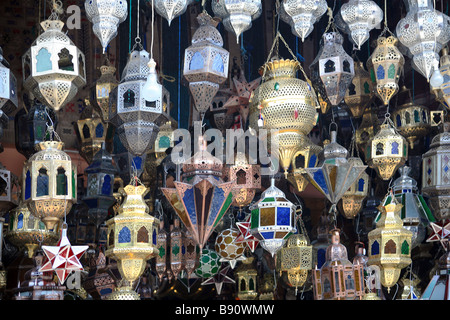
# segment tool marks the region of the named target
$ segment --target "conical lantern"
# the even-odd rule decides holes
[[[412,58],[412,67],[429,80],[433,70],[438,69],[439,59],[439,53],[442,49],[450,40],[450,31],[449,27],[450,21],[450,17],[439,11],[433,7],[433,0],[404,0],[407,10],[406,16],[398,22],[396,29],[396,33],[400,42],[407,48],[409,54]]]
[[[157,13],[168,21],[168,25],[170,26],[173,19],[185,13],[188,7],[194,0],[169,0],[171,1],[163,0],[154,0],[154,8]]]
[[[74,44],[67,34],[62,31],[64,23],[58,19],[57,14],[54,12],[49,19],[41,22],[41,26],[44,32],[39,35],[30,48],[22,57],[23,73],[23,84],[24,88],[32,92],[35,97],[41,102],[57,111],[62,108],[74,98],[78,92],[86,83],[85,56]]]
[[[398,82],[404,67],[405,59],[397,47],[398,39],[392,35],[387,37],[381,36],[377,39],[377,46],[367,61],[367,67],[370,73],[372,81],[376,84],[375,93],[379,99],[380,98],[384,105],[388,105],[392,97],[398,92],[399,88]]]
[[[440,66],[439,70],[445,81],[438,87],[430,86],[431,91],[435,96],[437,101],[444,105],[448,109],[450,109],[450,56],[448,53],[448,49],[446,46],[442,49],[440,61]]]
[[[262,9],[262,5],[261,0],[217,0],[212,2],[212,9],[215,15],[219,17],[223,20],[222,22],[226,30],[235,34],[237,43],[239,42],[239,38],[242,33],[250,29],[252,24],[252,21],[256,19],[261,15]]]
[[[348,219],[354,219],[361,210],[363,206],[363,203],[368,193],[370,183],[369,179],[369,175],[364,171],[361,175],[351,186],[343,195],[341,199],[341,207],[343,215]],[[356,166],[363,166],[364,164],[362,160],[358,157],[350,157],[348,160],[349,163],[352,163]]]
[[[400,217],[400,213],[402,206],[393,198],[391,203],[385,206],[381,205],[379,207],[381,214],[381,218],[377,223],[376,228],[368,233],[369,243],[369,265],[376,265],[380,268],[381,274],[380,278],[381,284],[389,290],[399,279],[401,270],[411,263],[411,246],[412,232],[404,228],[402,219]]]
[[[368,71],[364,69],[363,63],[359,61],[354,61],[354,67],[355,75],[350,85],[349,86],[344,99],[345,104],[347,105],[351,113],[355,118],[359,118],[363,115],[366,108],[373,99],[374,95],[373,83],[371,79]]]
[[[310,66],[311,74],[311,79],[316,89],[321,95],[324,100],[335,106],[339,104],[343,100],[355,74],[354,67],[354,61],[345,51],[342,45],[344,40],[342,36],[339,32],[331,32],[323,34],[319,51],[316,57]]]
[[[119,24],[126,20],[128,13],[127,9],[128,5],[126,0],[86,0],[84,5],[86,11],[86,15],[90,22],[93,23],[93,29],[94,33],[100,41],[103,48],[103,53],[105,53],[107,47],[111,40],[117,36]]]
[[[0,110],[8,116],[13,114],[17,110],[18,106],[18,98],[17,79],[11,71],[8,63],[3,56],[3,51],[0,46]]]
[[[185,49],[183,77],[189,84],[189,88],[195,104],[196,109],[203,115],[209,108],[213,98],[219,89],[219,85],[226,81],[228,74],[229,52],[223,48],[223,40],[219,32],[216,28],[219,22],[204,12],[198,14],[197,20],[200,26],[193,35],[192,41],[192,45]]]
[[[112,116],[117,110],[110,110],[110,104],[111,92],[118,86],[119,82],[116,78],[115,73],[117,69],[108,62],[100,67],[101,76],[97,80],[91,90],[91,94],[90,99],[91,105],[98,109],[104,122],[109,122]]]

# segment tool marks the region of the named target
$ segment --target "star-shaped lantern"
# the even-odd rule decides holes
[[[227,266],[222,269],[215,275],[202,282],[201,285],[206,285],[215,284],[216,290],[218,295],[220,295],[224,283],[230,283],[234,284],[236,280],[234,280],[228,276],[227,275],[228,272],[231,267],[232,266]]]
[[[236,225],[240,232],[238,236],[235,241],[239,243],[240,242],[245,242],[251,251],[253,253],[259,242],[257,238],[256,237],[252,235],[250,225],[251,224],[250,219],[250,215],[249,215],[245,222],[236,222]]]
[[[428,242],[440,241],[445,250],[447,248],[446,244],[450,239],[450,219],[446,219],[438,222],[430,222],[430,226],[432,229],[433,234],[425,241]]]
[[[86,245],[82,246],[73,246],[71,245],[67,236],[67,227],[63,227],[61,230],[61,237],[56,246],[41,246],[47,258],[45,262],[39,271],[42,272],[55,271],[61,284],[63,284],[72,271],[79,271],[83,270],[83,267],[79,260],[89,246]]]

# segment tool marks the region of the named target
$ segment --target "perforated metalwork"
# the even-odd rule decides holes
[[[161,16],[167,20],[169,25],[170,26],[173,19],[185,13],[187,8],[194,0],[154,0],[155,11]]]

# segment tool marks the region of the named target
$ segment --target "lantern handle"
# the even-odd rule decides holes
[[[392,37],[396,37],[395,36],[391,31],[388,26],[387,11],[387,0],[384,0],[384,28],[381,33],[379,37],[384,37],[387,31]]]

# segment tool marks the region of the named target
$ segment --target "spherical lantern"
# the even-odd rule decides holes
[[[255,257],[251,256],[246,259],[236,268],[235,273],[237,287],[238,291],[237,295],[240,300],[257,300],[258,294],[258,281],[257,279],[258,273],[254,265],[254,258]]]
[[[369,179],[369,175],[364,171],[361,175],[351,186],[343,195],[341,199],[341,207],[343,215],[348,219],[354,219],[361,210],[363,206],[363,203],[368,193],[370,183]],[[357,166],[363,166],[364,164],[359,157],[350,157],[347,162],[353,163]]]
[[[203,115],[209,108],[213,98],[219,89],[219,85],[223,83],[227,78],[229,61],[229,52],[223,48],[223,40],[217,28],[218,21],[214,19],[205,12],[198,14],[197,20],[200,26],[193,35],[192,41],[192,45],[185,49],[183,77],[189,84],[189,88],[195,104],[196,109]]]
[[[374,94],[373,83],[371,79],[368,71],[364,69],[363,63],[359,61],[354,61],[354,67],[355,75],[353,79],[346,92],[344,99],[345,104],[347,105],[353,117],[358,118],[362,117],[367,106],[373,100]]]
[[[237,242],[236,239],[238,237],[239,233],[238,229],[232,227],[222,231],[217,235],[215,243],[215,250],[220,257],[221,257],[220,261],[229,263],[233,270],[237,262],[241,260],[245,260],[245,256],[243,256],[246,245],[244,242]]]
[[[448,53],[448,48],[446,47],[442,49],[440,61],[440,66],[439,70],[444,79],[444,81],[440,86],[436,87],[430,86],[431,91],[435,95],[436,99],[448,109],[450,109],[450,56]]]
[[[313,25],[326,13],[328,6],[326,0],[283,0],[280,9],[280,18],[291,26],[292,33],[298,37],[304,42],[306,38],[310,35],[313,30]]]
[[[239,42],[239,38],[242,33],[250,29],[252,24],[252,20],[256,19],[261,15],[262,9],[261,0],[219,0],[215,1],[212,1],[212,9],[215,15],[219,17],[223,20],[222,22],[226,30],[235,34],[237,42]]]
[[[199,263],[198,267],[194,271],[197,276],[203,278],[208,278],[212,277],[218,273],[221,265],[220,261],[220,256],[214,250],[206,249],[208,248],[203,248],[199,257]]]
[[[154,0],[154,8],[157,13],[168,21],[168,25],[170,26],[173,19],[185,13],[188,7],[194,0],[173,0],[169,1],[163,0]]]
[[[441,220],[450,218],[450,133],[450,123],[444,123],[442,132],[438,134],[432,139],[429,150],[422,155],[422,193],[429,197],[429,206],[437,220]]]
[[[386,121],[380,126],[380,130],[369,142],[366,147],[366,160],[369,166],[375,169],[379,177],[380,177],[384,180],[389,180],[400,166],[404,165],[408,156],[408,147],[406,139],[396,131],[396,130],[390,122]]]
[[[17,110],[18,106],[18,99],[17,82],[16,78],[9,68],[9,64],[3,56],[3,51],[0,47],[0,110],[7,115],[11,115]]]
[[[369,241],[368,250],[369,248],[369,265],[377,265],[380,269],[380,280],[382,285],[389,290],[399,279],[401,270],[411,263],[411,246],[412,232],[404,228],[402,219],[400,217],[401,206],[394,197],[391,203],[385,206],[381,205],[379,207],[382,216],[376,225],[376,229],[372,230],[368,235]]]
[[[118,268],[123,282],[121,287],[124,292],[134,292],[131,288],[134,281],[138,279],[142,274],[146,267],[147,260],[154,257],[158,254],[158,249],[156,246],[156,241],[159,225],[159,220],[148,214],[149,209],[143,198],[148,190],[145,186],[136,184],[137,185],[128,185],[123,189],[126,193],[126,197],[120,208],[118,215],[106,221],[108,232],[107,248],[105,255],[117,261]]]
[[[334,106],[338,105],[344,98],[353,78],[355,74],[354,67],[354,61],[345,51],[342,45],[344,40],[342,36],[339,32],[330,32],[323,34],[319,51],[316,57],[310,66],[311,72],[311,79],[314,85],[324,100],[330,103]]]
[[[37,146],[40,150],[29,158],[24,164],[22,176],[22,198],[25,204],[27,204],[32,214],[42,220],[48,230],[53,230],[60,221],[71,208],[73,203],[75,203],[77,198],[77,183],[76,179],[77,173],[77,168],[72,162],[70,156],[63,151],[64,143],[60,141],[45,141],[40,143]]]
[[[380,98],[384,105],[388,105],[391,99],[399,90],[398,82],[404,67],[405,59],[397,47],[398,39],[392,35],[387,37],[381,36],[377,40],[377,46],[367,61],[367,65],[372,81],[376,84],[375,93],[379,99]]]
[[[383,19],[383,11],[374,1],[368,0],[350,0],[349,2],[342,4],[338,15],[340,15],[345,25],[344,31],[349,34],[350,41],[357,46],[359,51],[362,45],[369,39],[370,33],[371,30],[378,26]],[[338,28],[339,24],[337,24]]]
[[[346,247],[340,243],[340,229],[333,229],[331,232],[331,242],[326,251],[326,260],[321,269],[316,268],[313,272],[313,291],[315,300],[350,300],[361,299],[364,294],[364,283],[363,266],[360,264],[354,264],[348,260],[348,256]]]
[[[41,102],[57,111],[62,108],[73,99],[78,92],[86,83],[86,78],[85,59],[84,55],[74,44],[67,34],[62,31],[64,23],[58,19],[57,15],[52,14],[51,18],[40,23],[44,31],[39,35],[30,48],[22,57],[23,73],[23,84],[24,88],[32,92],[35,97]]]
[[[450,18],[443,13],[433,8],[433,0],[404,0],[407,10],[407,15],[397,23],[396,33],[400,42],[407,48],[409,54],[412,58],[412,67],[429,80],[433,70],[438,69],[439,59],[439,53],[450,39]]]
[[[103,53],[105,53],[108,45],[111,40],[117,36],[118,30],[118,25],[126,20],[128,13],[127,9],[128,5],[126,0],[86,0],[85,3],[86,16],[93,25],[93,29],[94,33],[100,41],[103,48]]]
[[[272,178],[271,186],[262,193],[260,200],[250,207],[251,211],[251,232],[260,242],[261,246],[273,256],[278,250],[282,248],[289,236],[296,232],[295,221],[295,211],[296,207],[293,203],[286,199],[285,194],[275,186],[275,180]]]
[[[116,78],[115,74],[116,68],[109,63],[100,66],[101,75],[94,84],[96,85],[91,88],[91,93],[90,100],[91,104],[99,111],[104,122],[109,122],[111,117],[110,111],[114,112],[117,110],[110,110],[110,104],[111,92],[118,86],[119,82]]]

